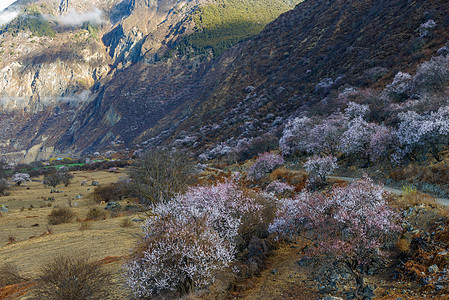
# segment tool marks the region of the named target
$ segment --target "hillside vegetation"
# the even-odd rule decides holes
[[[302,0],[284,1],[270,1],[266,0],[258,1],[253,0],[249,1],[237,0],[218,0],[217,3],[205,5],[199,8],[196,12],[193,17],[196,27],[196,32],[184,39],[178,46],[179,53],[184,53],[187,47],[192,47],[196,53],[203,53],[208,49],[212,49],[214,56],[218,56],[224,51],[239,42],[256,35],[264,28],[266,24],[272,21],[282,13],[287,11],[293,8],[295,4],[298,4]]]

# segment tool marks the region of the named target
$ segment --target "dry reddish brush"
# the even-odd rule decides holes
[[[270,175],[270,181],[273,181],[278,180],[289,183],[290,185],[295,186],[295,190],[298,192],[302,190],[306,187],[307,183],[308,177],[307,173],[303,171],[297,172],[291,171],[284,167],[282,167],[275,169]]]
[[[103,269],[100,263],[90,261],[87,258],[73,255],[69,256],[60,255],[42,266],[38,278],[39,283],[35,288],[34,293],[36,299],[54,300],[74,300],[97,299],[105,299],[109,294],[109,290],[111,286],[111,274]]]
[[[21,275],[16,265],[11,263],[4,263],[0,268],[0,288],[9,285],[20,283],[27,280],[26,278]]]
[[[98,209],[96,208],[92,208],[94,209],[90,209],[86,217],[87,220],[104,220],[107,218],[108,214],[105,210]]]
[[[74,212],[69,208],[54,208],[48,216],[48,221],[50,225],[56,225],[64,223],[68,223],[72,221],[75,217],[76,216]]]
[[[119,201],[123,198],[130,196],[132,193],[130,188],[128,184],[123,182],[118,182],[105,185],[97,186],[93,193],[93,197],[94,201],[98,203],[103,202]]]
[[[449,166],[445,163],[442,163],[434,165],[427,166],[417,165],[410,165],[406,167],[394,169],[390,174],[391,178],[397,181],[406,181],[410,183],[419,181],[423,181],[432,184],[447,184],[449,181]]]

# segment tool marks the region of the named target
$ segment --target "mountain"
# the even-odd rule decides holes
[[[414,72],[418,64],[429,59],[448,42],[449,10],[443,1],[307,0],[295,6],[299,1],[239,1],[235,0],[205,1],[104,1],[96,0],[87,5],[82,1],[63,1],[52,6],[50,1],[39,1],[26,9],[25,13],[42,14],[55,35],[43,23],[36,32],[15,20],[2,30],[2,50],[0,68],[0,92],[3,110],[0,119],[2,143],[0,151],[8,158],[33,160],[63,153],[79,154],[104,149],[118,149],[141,146],[146,147],[163,144],[189,147],[198,154],[203,153],[208,157],[224,154],[244,144],[256,143],[261,138],[275,140],[286,121],[293,116],[320,114],[326,115],[339,107],[337,94],[346,89],[367,88],[381,89],[391,82],[399,71]],[[71,19],[71,6],[87,20],[78,27],[63,25]],[[431,21],[437,24],[429,29],[424,25]],[[102,12],[100,22],[96,18],[98,9]],[[24,47],[11,47],[13,43]]]
[[[266,23],[274,19],[282,12],[294,7],[293,1],[278,0],[262,1],[238,1],[234,0],[218,1],[195,0],[187,1],[172,0],[156,1],[132,0],[113,1],[97,0],[88,2],[76,0],[43,1],[18,1],[23,5],[18,17],[0,29],[2,40],[0,47],[0,102],[2,109],[0,120],[2,141],[0,152],[9,159],[30,161],[61,153],[80,153],[89,149],[100,149],[111,143],[133,146],[133,138],[148,128],[187,98],[179,97],[195,88],[197,78],[224,50],[261,31]],[[218,6],[220,13],[215,13]]]
[[[294,10],[287,12],[270,24],[255,38],[241,46],[235,58],[211,92],[182,107],[160,124],[161,131],[170,129],[172,140],[181,141],[186,135],[197,142],[196,146],[209,148],[207,155],[211,157],[248,143],[265,134],[265,138],[276,135],[290,117],[304,115],[329,114],[342,106],[338,94],[345,90],[369,88],[380,90],[390,83],[398,72],[415,72],[418,65],[427,60],[448,43],[449,9],[443,1],[352,1],[344,0],[322,1],[317,0],[301,2]],[[184,120],[174,131],[171,126],[176,120]],[[432,23],[436,24],[429,29],[426,24]]]

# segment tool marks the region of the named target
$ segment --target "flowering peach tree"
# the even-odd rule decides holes
[[[336,158],[330,155],[323,157],[316,155],[307,160],[303,165],[304,169],[308,172],[309,176],[309,180],[316,183],[326,183],[326,176],[330,175],[334,170],[338,167]]]
[[[351,182],[347,187],[335,187],[327,193],[318,193],[304,192],[291,199],[282,199],[275,221],[270,225],[269,232],[285,236],[302,236],[313,242],[312,253],[317,254],[323,254],[345,263],[353,273],[355,277],[358,291],[363,290],[363,279],[371,262],[377,257],[382,254],[381,249],[388,237],[401,229],[397,224],[398,217],[394,210],[388,206],[383,188],[375,184],[368,177]]]
[[[144,237],[134,252],[131,259],[126,266],[126,280],[129,288],[137,298],[145,298],[172,291],[184,294],[195,288],[203,287],[213,282],[216,271],[224,268],[233,261],[236,248],[236,240],[242,220],[245,214],[257,212],[260,208],[251,198],[246,197],[235,182],[227,181],[213,186],[195,187],[167,202],[157,204],[153,209],[154,216],[147,219],[143,227]]]
[[[284,159],[281,155],[267,152],[266,153],[260,154],[252,166],[249,168],[248,173],[249,178],[256,180],[258,180],[268,173],[272,171],[276,168],[280,166],[284,163]]]
[[[25,184],[27,181],[31,181],[30,176],[29,174],[25,173],[15,173],[12,177],[11,181],[17,185]]]

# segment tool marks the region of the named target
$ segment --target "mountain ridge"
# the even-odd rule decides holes
[[[120,149],[139,146],[148,147],[160,145],[184,145],[199,155],[207,148],[211,158],[222,148],[235,148],[239,144],[264,135],[277,136],[286,120],[295,116],[330,113],[336,108],[343,107],[335,95],[348,88],[368,88],[381,89],[393,80],[398,71],[413,72],[418,64],[428,59],[447,43],[449,21],[443,1],[356,1],[341,0],[325,1],[304,1],[269,24],[256,36],[235,46],[216,58],[210,50],[203,52],[191,47],[180,48],[182,38],[196,31],[196,26],[190,17],[199,2],[193,1],[191,6],[176,6],[182,2],[172,1],[171,5],[185,11],[185,15],[165,7],[160,14],[173,14],[173,23],[163,23],[160,32],[148,34],[131,24],[140,14],[127,16],[126,6],[120,10],[124,17],[111,26],[111,30],[102,37],[107,47],[102,53],[109,53],[112,58],[100,77],[87,85],[90,93],[89,100],[74,112],[66,109],[71,118],[58,128],[52,127],[51,122],[42,115],[43,126],[54,132],[46,142],[41,143],[44,136],[29,127],[29,132],[24,139],[34,141],[21,149],[39,145],[53,147],[55,152],[62,151],[80,154],[107,148]],[[131,1],[128,5],[139,5],[146,9],[159,1],[147,2]],[[431,20],[437,25],[427,30],[421,26]],[[6,147],[2,153],[15,152]]]

